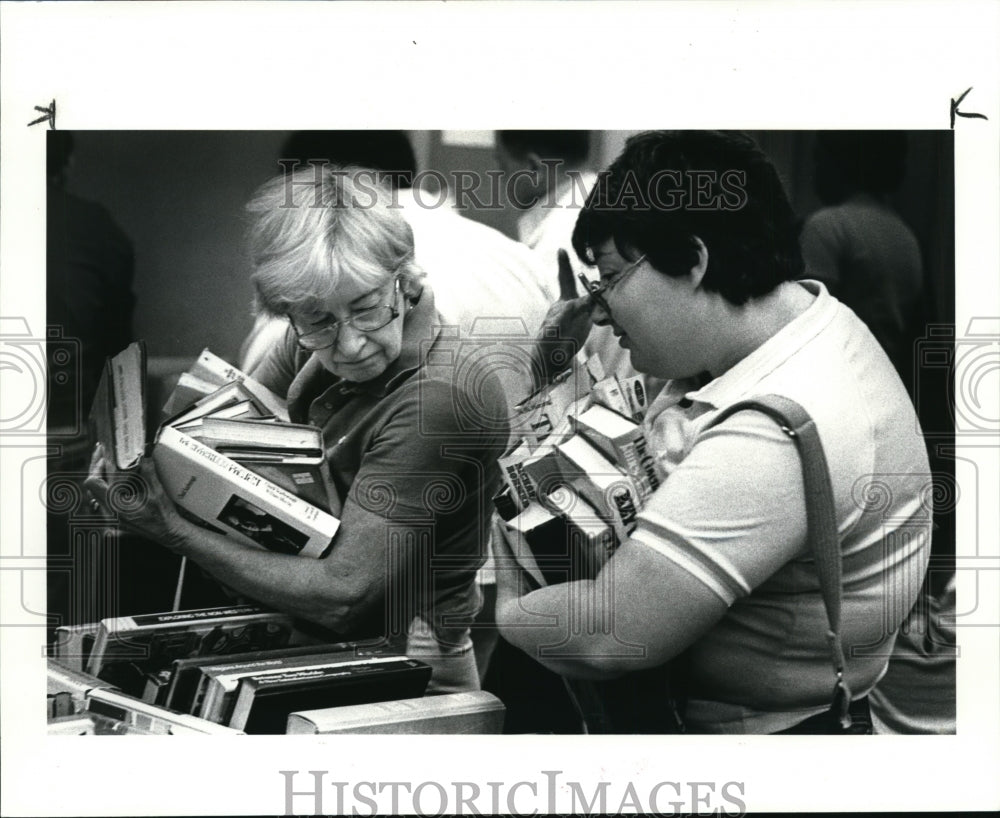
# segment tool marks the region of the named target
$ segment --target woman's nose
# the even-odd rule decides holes
[[[345,322],[340,326],[337,341],[337,347],[340,353],[340,357],[349,360],[362,350],[366,343],[366,334],[358,330],[349,323]]]

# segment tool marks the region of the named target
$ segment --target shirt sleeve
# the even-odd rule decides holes
[[[363,508],[378,515],[361,515],[356,523],[381,526],[372,536],[384,536],[385,521],[402,525],[432,526],[435,555],[462,554],[474,558],[469,564],[477,568],[486,552],[483,532],[488,528],[491,496],[499,480],[496,462],[507,436],[505,429],[495,433],[464,428],[458,423],[454,389],[448,384],[427,380],[414,389],[419,394],[404,402],[376,432],[363,456],[359,470],[350,488],[344,512],[343,528],[354,536],[365,533],[349,528],[351,508]]]
[[[807,529],[801,462],[796,447],[775,422],[760,412],[742,411],[701,435],[687,456],[646,503],[632,538],[666,556],[671,562],[692,574],[729,605],[747,594],[804,551]]]

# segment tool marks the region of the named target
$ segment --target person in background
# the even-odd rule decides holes
[[[66,189],[66,179],[74,148],[73,134],[62,131],[51,131],[49,135],[47,159],[46,292],[46,323],[71,342],[69,346],[50,344],[49,374],[79,368],[78,391],[61,388],[59,384],[49,383],[48,424],[51,429],[80,426],[91,403],[106,359],[125,348],[132,340],[134,252],[131,240],[102,205],[76,196]],[[52,355],[70,350],[71,363],[51,360]]]
[[[248,244],[259,306],[284,322],[284,335],[248,373],[287,400],[290,420],[322,429],[340,526],[328,552],[318,560],[249,548],[186,520],[165,494],[149,458],[141,462],[150,500],[141,508],[118,516],[124,524],[194,562],[236,593],[302,619],[325,641],[379,637],[433,667],[429,693],[478,689],[479,681],[468,629],[480,605],[475,575],[486,557],[490,500],[500,481],[496,461],[510,434],[503,413],[486,416],[480,411],[504,404],[500,384],[484,367],[466,379],[456,367],[458,342],[442,333],[434,293],[414,259],[412,231],[385,187],[361,186],[362,169],[347,167],[280,175],[264,185],[249,204]],[[87,485],[97,500],[107,499],[103,464],[98,453]]]
[[[497,160],[505,175],[508,202],[521,211],[517,224],[518,239],[536,252],[552,271],[556,268],[561,251],[571,268],[573,275],[564,277],[571,289],[563,287],[556,308],[561,309],[563,301],[576,294],[576,276],[585,269],[572,251],[571,238],[578,215],[597,180],[597,175],[587,165],[591,150],[591,133],[585,130],[563,131],[502,130],[496,132]],[[598,327],[593,330],[583,346],[588,355],[598,354],[607,374],[635,374],[629,363],[627,352],[619,347],[608,328]]]
[[[630,538],[620,545],[595,578],[530,589],[505,538],[494,539],[498,562],[497,618],[502,637],[554,672],[570,677],[601,680],[665,665],[683,654],[684,719],[692,733],[826,733],[843,729],[831,700],[835,678],[826,611],[810,540],[802,462],[794,442],[766,413],[745,409],[721,418],[726,409],[751,397],[777,395],[798,402],[812,418],[825,452],[842,555],[841,629],[845,698],[858,725],[867,723],[867,694],[884,673],[897,629],[915,600],[928,564],[931,526],[927,455],[912,403],[885,353],[861,321],[819,282],[803,281],[796,219],[772,163],[746,135],[722,132],[653,132],[633,136],[591,193],[574,229],[573,248],[593,271],[589,295],[568,304],[565,315],[590,314],[594,323],[610,327],[638,370],[669,380],[643,421],[662,483],[644,504]],[[637,188],[648,206],[633,206],[622,193]],[[656,712],[645,713],[645,725],[657,725]],[[666,687],[659,698],[667,709]]]
[[[892,206],[890,195],[899,188],[906,174],[907,134],[897,131],[820,131],[815,143],[815,191],[824,206],[806,220],[800,238],[806,277],[822,281],[831,293],[858,314],[883,347],[911,395],[913,387],[914,345],[924,332],[924,278],[920,246],[914,234]]]
[[[55,129],[47,134],[46,289],[47,429],[54,452],[47,462],[50,492],[61,479],[82,483],[92,445],[86,421],[106,359],[128,345],[132,339],[134,256],[133,243],[103,205],[69,193],[67,179],[75,147],[73,134]],[[50,566],[70,558],[74,561],[74,572],[54,569],[47,572],[47,607],[51,626],[73,623],[83,613],[97,617],[112,615],[106,608],[91,609],[80,592],[94,549],[79,550],[71,528],[72,511],[57,511],[49,504],[46,533]],[[124,553],[121,558],[126,563],[132,557]],[[120,596],[127,599],[126,589]]]

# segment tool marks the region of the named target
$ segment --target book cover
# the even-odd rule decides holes
[[[189,370],[181,375],[176,386],[163,409],[164,416],[170,417],[175,416],[192,404],[232,382],[243,382],[250,393],[266,408],[267,412],[282,420],[288,421],[285,401],[257,381],[205,348]]]
[[[216,655],[204,655],[176,659],[171,663],[169,680],[166,691],[161,700],[156,703],[181,712],[198,714],[205,692],[205,685],[201,682],[208,679],[202,669],[213,667],[232,668],[246,662],[256,662],[262,659],[275,660],[337,652],[359,655],[364,652],[375,652],[383,646],[384,640],[374,639],[361,641],[300,645],[268,650],[264,653],[257,651],[235,653],[220,657]]]
[[[161,428],[153,454],[159,475],[170,498],[181,508],[245,544],[291,555],[320,557],[331,543],[339,525],[336,518],[222,454],[169,426]]]
[[[84,671],[101,624],[97,622],[63,626],[57,627],[49,653],[64,667],[78,671]]]
[[[385,661],[366,661],[323,668],[293,670],[282,673],[252,676],[242,680],[229,725],[251,734],[285,734],[290,712],[422,696],[431,675],[431,666],[417,660],[402,658]]]
[[[284,647],[293,639],[294,627],[290,616],[251,605],[234,606],[111,618],[102,621],[88,662],[87,673],[110,683],[135,696],[143,695],[148,674],[167,668],[174,659],[200,655],[223,655],[231,653],[256,651]]]
[[[649,451],[648,443],[642,427],[631,419],[612,411],[601,405],[595,405],[575,418],[577,430],[607,458],[623,469],[631,478],[639,492],[639,500],[642,505],[660,484],[653,457]]]
[[[369,651],[362,646],[355,649],[323,651],[315,646],[312,651],[288,656],[276,656],[272,652],[262,653],[238,662],[217,662],[203,667],[195,692],[191,712],[203,718],[221,723],[227,722],[232,712],[241,679],[251,676],[263,675],[342,664],[369,662],[380,662],[399,657],[398,653],[374,648]]]
[[[183,713],[179,713],[148,703],[114,690],[98,689],[92,692],[87,703],[87,712],[119,722],[126,728],[117,732],[132,732],[136,730],[153,735],[184,735],[188,734],[239,735],[241,731],[222,725],[214,724]]]
[[[597,512],[605,520],[610,523],[619,542],[627,540],[636,523],[639,494],[632,481],[625,472],[610,461],[596,448],[579,434],[556,447],[563,461],[563,473],[573,487]]]
[[[485,691],[466,692],[293,712],[288,716],[287,733],[302,735],[329,734],[501,734],[506,709],[499,699]]]
[[[166,424],[161,429],[152,448],[152,455],[163,483],[177,505],[214,530],[228,534],[244,544],[295,555],[320,557],[331,543],[339,522],[331,515]],[[90,414],[95,429],[108,454],[109,468],[123,470],[135,467],[145,451],[145,351],[141,342],[136,342],[109,360]],[[222,390],[243,400],[247,397],[244,383],[234,382]],[[215,393],[205,401],[214,401],[220,393]]]

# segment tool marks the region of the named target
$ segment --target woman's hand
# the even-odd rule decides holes
[[[84,484],[97,507],[116,517],[123,527],[173,550],[179,550],[184,542],[189,523],[181,517],[172,501],[168,497],[157,474],[152,460],[146,457],[141,460],[137,470],[107,474],[102,448],[98,444],[91,461],[90,472]]]
[[[547,384],[553,377],[569,367],[573,357],[586,341],[592,328],[590,301],[589,296],[577,297],[573,270],[567,253],[560,249],[558,254],[560,299],[550,307],[544,319],[536,341],[533,358]]]

